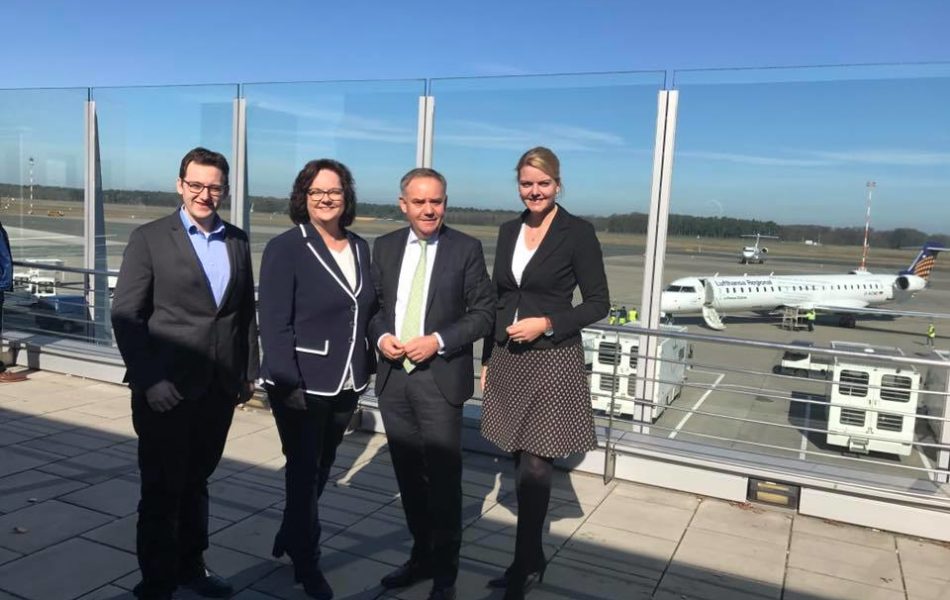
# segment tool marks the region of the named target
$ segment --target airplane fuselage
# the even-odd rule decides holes
[[[702,312],[704,306],[723,312],[747,310],[773,310],[786,306],[809,308],[815,306],[834,306],[857,309],[894,300],[895,294],[903,291],[912,292],[923,288],[926,282],[921,278],[911,275],[842,274],[838,275],[762,276],[687,277],[673,281],[661,295],[661,310],[668,314],[697,314]]]

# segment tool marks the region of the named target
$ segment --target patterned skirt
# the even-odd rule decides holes
[[[556,458],[597,448],[588,381],[584,367],[583,346],[579,344],[549,349],[528,349],[512,342],[503,346],[496,345],[489,361],[483,401],[481,428],[482,435],[505,451],[525,450],[539,456]]]

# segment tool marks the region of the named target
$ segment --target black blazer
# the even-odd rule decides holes
[[[350,364],[355,391],[363,391],[375,366],[375,352],[367,338],[367,326],[376,309],[376,298],[370,275],[370,249],[364,239],[350,232],[346,233],[356,264],[356,286],[352,289],[313,224],[300,224],[269,241],[264,251],[260,273],[259,300],[260,331],[263,354],[262,376],[268,385],[286,389],[302,388],[309,394],[327,396],[340,394]]]
[[[438,332],[444,343],[444,352],[436,355],[427,363],[442,394],[452,404],[461,406],[474,392],[473,342],[491,332],[494,301],[481,244],[477,239],[444,225],[439,232],[437,250],[426,301],[424,329],[428,333]],[[395,333],[395,306],[399,276],[409,232],[407,227],[376,238],[373,249],[372,275],[380,309],[370,325],[371,341],[374,346],[383,333]],[[381,395],[394,364],[381,356],[376,381],[376,394]]]
[[[221,306],[217,306],[203,270],[182,222],[179,211],[139,227],[132,232],[125,250],[112,304],[112,323],[118,347],[127,367],[125,379],[135,391],[141,392],[163,378],[171,381],[185,398],[200,398],[214,385],[221,394],[234,395],[236,403],[243,383],[257,379],[259,364],[253,278],[248,239],[242,230],[225,222],[225,236],[231,274]]]
[[[497,294],[494,339],[497,344],[505,344],[508,338],[506,328],[512,324],[516,309],[520,318],[547,316],[552,322],[553,336],[540,336],[531,345],[536,348],[553,348],[581,342],[581,328],[604,318],[609,310],[609,294],[601,250],[593,226],[588,222],[571,214],[558,204],[558,209],[548,231],[524,270],[520,287],[516,281],[511,268],[513,253],[527,210],[518,218],[502,224],[499,230],[493,274],[493,282]],[[579,285],[583,301],[576,306],[572,305],[574,291]],[[487,342],[485,354],[491,353]]]

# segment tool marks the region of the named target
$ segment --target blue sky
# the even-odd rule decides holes
[[[910,226],[928,230],[933,222],[950,222],[950,68],[735,71],[727,68],[950,61],[946,32],[950,3],[941,1],[807,0],[793,3],[765,1],[636,1],[406,2],[164,2],[160,4],[5,0],[0,7],[0,22],[7,24],[0,61],[0,88],[81,88],[73,90],[0,92],[0,181],[24,181],[26,157],[36,155],[35,180],[57,186],[81,182],[82,102],[89,86],[99,108],[105,186],[171,189],[178,157],[197,142],[230,151],[230,104],[238,83],[347,80],[351,84],[247,85],[250,192],[285,195],[296,171],[309,158],[332,155],[351,165],[364,200],[392,201],[399,176],[415,159],[416,98],[430,78],[436,102],[434,165],[449,176],[451,204],[518,208],[511,168],[522,150],[537,144],[549,145],[562,156],[566,205],[581,213],[645,211],[651,173],[657,90],[674,84],[681,94],[672,202],[673,212],[769,218],[785,223],[862,224],[866,180],[877,179],[873,222],[880,227]],[[619,75],[531,77],[527,74],[627,72]],[[190,87],[111,89],[107,86],[173,85]],[[402,80],[355,84],[352,80]]]

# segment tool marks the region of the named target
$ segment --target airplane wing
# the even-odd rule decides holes
[[[950,314],[924,311],[898,310],[885,308],[861,307],[856,307],[852,308],[839,305],[835,306],[829,305],[815,305],[814,307],[817,311],[852,314],[860,314],[890,316],[902,316],[926,318],[937,319],[950,319]]]

